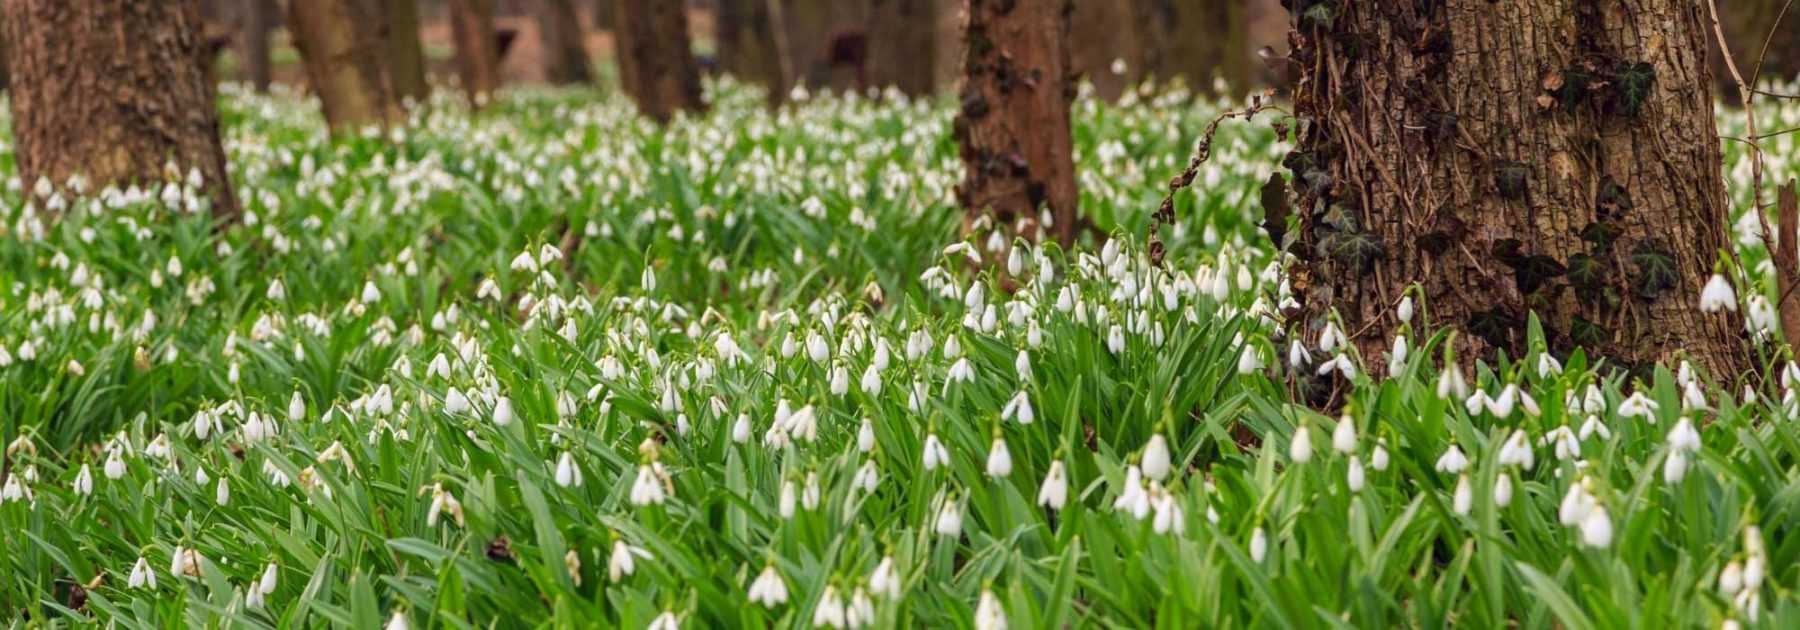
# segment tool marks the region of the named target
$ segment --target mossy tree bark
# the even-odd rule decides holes
[[[59,188],[80,175],[91,193],[106,185],[152,184],[166,180],[165,164],[175,164],[183,174],[195,168],[203,175],[215,217],[235,219],[238,209],[227,173],[214,90],[204,64],[211,61],[203,39],[200,6],[195,0],[140,2],[132,0],[4,0],[0,5],[6,40],[10,45],[7,63],[12,82],[10,94],[18,175],[29,190],[40,177]]]
[[[294,2],[289,5],[288,27],[301,53],[309,83],[320,99],[325,118],[334,135],[354,133],[367,126],[385,127],[400,120],[397,103],[392,96],[386,68],[382,61],[385,46],[383,9],[373,0],[313,0],[309,2]]]
[[[546,80],[554,84],[577,84],[589,82],[592,78],[588,56],[584,43],[584,33],[572,0],[537,0],[535,9],[543,50]]]
[[[882,88],[891,86],[910,96],[928,96],[936,91],[935,59],[940,48],[937,41],[938,2],[934,0],[873,0],[871,5],[868,32],[868,82],[871,87]]]
[[[426,76],[426,64],[421,37],[419,32],[420,20],[417,0],[380,0],[384,7],[387,29],[384,37],[391,92],[396,103],[404,103],[409,99],[415,102],[421,102],[430,94]]]
[[[719,64],[726,72],[741,80],[759,83],[767,86],[771,103],[778,103],[784,99],[791,84],[793,72],[787,66],[783,51],[782,14],[780,0],[720,0],[717,22]]]
[[[1070,9],[1069,0],[969,0],[965,18],[964,79],[954,133],[966,174],[956,193],[968,215],[971,228],[986,214],[993,219],[993,229],[1038,240],[1047,233],[1066,245],[1074,241],[1078,198],[1073,169],[1071,132],[1068,34]],[[1052,218],[1046,226],[1041,218]]]
[[[1706,57],[1708,25],[1703,3],[1679,0],[1618,0],[1596,3],[1547,0],[1366,3],[1294,0],[1295,62],[1305,69],[1293,103],[1300,122],[1297,147],[1285,159],[1298,226],[1292,286],[1303,302],[1300,335],[1314,341],[1328,309],[1335,309],[1365,358],[1379,357],[1401,325],[1392,306],[1415,284],[1426,298],[1422,312],[1431,327],[1458,327],[1461,359],[1526,353],[1528,314],[1537,313],[1554,354],[1580,347],[1618,366],[1634,368],[1684,352],[1726,379],[1747,363],[1739,324],[1732,316],[1702,314],[1696,298],[1726,242],[1729,221]]]
[[[622,86],[644,114],[660,122],[666,122],[680,111],[699,111],[704,108],[697,66],[689,42],[687,18],[682,3],[656,0],[617,0],[615,39]]]
[[[483,105],[500,87],[499,64],[500,55],[494,23],[494,0],[450,0],[449,5],[458,74],[471,103],[477,106]]]

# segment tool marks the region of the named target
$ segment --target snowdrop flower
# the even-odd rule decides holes
[[[111,449],[103,468],[104,475],[110,480],[117,480],[123,477],[126,472],[126,466],[117,449]]]
[[[1409,346],[1405,335],[1397,335],[1394,340],[1389,357],[1388,368],[1390,374],[1397,374],[1403,371],[1406,365],[1409,353]]]
[[[410,627],[406,617],[401,610],[396,609],[392,614],[388,622],[384,627],[384,630],[409,630]]]
[[[654,470],[652,464],[641,464],[630,491],[630,500],[632,504],[640,507],[654,504],[661,505],[667,497],[662,481]]]
[[[1261,563],[1266,558],[1268,547],[1268,539],[1265,531],[1261,526],[1257,526],[1252,532],[1249,544],[1249,552],[1253,562]]]
[[[1597,415],[1589,415],[1584,422],[1579,431],[1579,435],[1580,439],[1585,440],[1597,434],[1604,440],[1611,440],[1611,435],[1610,430],[1602,423]]]
[[[1580,482],[1572,484],[1559,505],[1558,517],[1561,524],[1565,526],[1576,526],[1595,505],[1595,501],[1585,488],[1586,482],[1585,478]]]
[[[666,610],[653,620],[646,630],[679,630],[679,617],[672,611]]]
[[[1352,455],[1349,459],[1346,475],[1346,481],[1348,489],[1352,492],[1360,492],[1363,488],[1365,484],[1365,472],[1359,456]]]
[[[1529,437],[1523,429],[1516,429],[1502,447],[1499,456],[1499,464],[1504,465],[1514,465],[1529,470],[1534,466],[1534,456]]]
[[[1310,460],[1312,453],[1312,443],[1308,426],[1302,425],[1295,429],[1289,445],[1289,457],[1295,464],[1304,464]]]
[[[1107,339],[1107,347],[1110,353],[1116,355],[1122,353],[1125,349],[1126,340],[1124,336],[1124,330],[1122,326],[1115,324],[1109,328]]]
[[[876,437],[871,422],[868,418],[864,418],[858,431],[857,438],[857,447],[859,452],[868,453],[876,446]]]
[[[861,628],[873,623],[876,615],[873,603],[867,590],[859,585],[852,593],[849,603],[846,609],[846,624],[848,628]]]
[[[501,396],[496,399],[493,407],[492,416],[492,420],[495,425],[504,427],[510,424],[514,418],[513,406],[509,397]]]
[[[774,564],[768,564],[748,588],[748,597],[751,602],[761,604],[767,608],[772,609],[787,602],[789,594],[784,581],[777,572]]]
[[[443,488],[442,483],[436,483],[431,487],[432,497],[427,514],[427,526],[435,528],[442,514],[449,514],[454,522],[460,527],[464,524],[463,510],[459,501],[447,490]]]
[[[1703,312],[1714,313],[1724,310],[1735,312],[1737,309],[1737,305],[1735,293],[1731,285],[1722,274],[1714,273],[1703,287],[1700,298],[1700,307]]]
[[[1470,511],[1473,499],[1471,482],[1467,474],[1461,474],[1453,492],[1453,511],[1460,516],[1466,516]]]
[[[866,492],[873,492],[878,487],[880,476],[879,470],[873,458],[865,461],[852,478],[851,489]]]
[[[1603,393],[1597,385],[1590,384],[1586,389],[1581,402],[1580,411],[1590,414],[1596,414],[1606,410],[1606,401]]]
[[[449,414],[455,415],[467,412],[471,407],[471,402],[458,388],[452,387],[448,389],[444,399],[444,411]]]
[[[140,556],[136,561],[128,577],[128,588],[144,588],[155,589],[157,579],[154,571],[149,565],[145,558]]]
[[[1148,515],[1151,507],[1149,494],[1144,487],[1140,468],[1135,464],[1127,467],[1126,476],[1119,495],[1115,499],[1113,506],[1114,510],[1125,512],[1140,520]]]
[[[974,369],[966,358],[961,358],[954,363],[949,370],[946,378],[945,387],[946,391],[951,384],[960,382],[967,383],[973,382],[975,375]]]
[[[1730,598],[1737,594],[1743,587],[1743,565],[1737,560],[1731,560],[1721,571],[1718,577],[1718,590],[1725,598]]]
[[[1561,462],[1580,457],[1581,453],[1580,442],[1575,433],[1566,425],[1561,425],[1550,431],[1542,438],[1545,443],[1552,445],[1554,457]]]
[[[1502,390],[1499,396],[1490,399],[1487,404],[1488,411],[1496,418],[1505,419],[1511,416],[1518,402],[1519,390],[1515,384],[1508,384]]]
[[[373,281],[366,281],[361,294],[361,301],[366,304],[374,304],[379,302],[382,298],[382,294]]]
[[[73,482],[73,490],[77,495],[84,496],[91,495],[93,490],[93,477],[89,465],[84,463],[79,470]]]
[[[1333,432],[1332,443],[1333,449],[1339,453],[1348,454],[1354,452],[1357,446],[1357,439],[1355,423],[1349,414],[1341,416]]]
[[[949,463],[950,457],[947,450],[935,433],[931,432],[927,436],[923,446],[923,463],[925,470],[930,471]]]
[[[1414,313],[1414,303],[1410,293],[1403,296],[1396,309],[1396,316],[1401,323],[1410,323]]]
[[[991,589],[984,588],[980,596],[974,619],[976,630],[1007,630],[1008,624],[1004,611]]]
[[[1701,438],[1690,419],[1681,417],[1667,435],[1667,442],[1672,450],[1696,453],[1701,450]]]
[[[1617,413],[1622,417],[1640,417],[1646,419],[1650,424],[1655,424],[1656,420],[1655,414],[1659,405],[1645,396],[1642,392],[1637,391],[1620,403]]]
[[[288,409],[288,419],[292,422],[299,422],[305,418],[306,410],[306,404],[299,391],[294,391],[290,399]]]
[[[1340,347],[1346,345],[1346,339],[1335,321],[1328,320],[1319,336],[1319,349],[1321,353],[1331,354]]]
[[[254,587],[263,594],[272,594],[278,585],[279,568],[275,563],[271,562],[266,567],[259,580],[254,583]]]
[[[1448,474],[1460,474],[1469,466],[1469,461],[1454,442],[1436,461],[1434,467],[1437,472]]]
[[[809,471],[806,477],[804,486],[801,497],[801,504],[803,508],[809,511],[815,510],[819,506],[821,499],[821,489],[817,472]]]
[[[949,537],[958,537],[962,532],[963,516],[960,502],[953,495],[945,498],[934,520],[934,529],[938,534]]]
[[[1069,488],[1064,463],[1060,460],[1053,460],[1049,466],[1037,496],[1037,504],[1052,510],[1061,510],[1066,503]]]
[[[1171,456],[1166,439],[1160,431],[1152,435],[1145,447],[1141,459],[1140,466],[1145,476],[1153,480],[1162,481],[1169,477],[1171,470]]]
[[[812,625],[830,627],[836,629],[844,628],[847,623],[845,607],[837,591],[836,585],[828,584],[825,588],[820,600],[815,609],[812,619]]]
[[[829,356],[829,347],[823,337],[816,332],[809,334],[806,342],[806,346],[809,358],[816,363],[823,363]]]
[[[1579,527],[1582,543],[1587,546],[1597,548],[1605,548],[1610,545],[1613,535],[1613,526],[1609,516],[1604,507],[1596,504],[1591,507],[1581,519]]]
[[[778,515],[785,520],[791,520],[796,513],[797,499],[797,492],[793,479],[785,479],[781,486],[778,498]]]
[[[882,385],[880,372],[876,366],[871,364],[865,371],[861,377],[860,384],[861,390],[866,394],[872,397],[879,395]]]
[[[1682,398],[1683,408],[1688,410],[1703,409],[1707,408],[1707,402],[1704,393],[1697,383],[1693,381],[1689,381],[1683,387],[1683,393]]]
[[[582,472],[575,462],[570,452],[565,451],[560,455],[555,468],[555,481],[557,485],[564,488],[577,487],[583,484],[583,477]]]
[[[1297,338],[1290,341],[1288,352],[1288,364],[1291,369],[1298,370],[1311,361],[1311,357]]]
[[[1540,352],[1538,356],[1537,371],[1540,378],[1548,379],[1560,374],[1563,368],[1559,361],[1547,352]]]
[[[1001,478],[1008,476],[1012,470],[1012,458],[1004,440],[997,436],[992,444],[986,466],[986,472],[990,477]]]
[[[615,583],[634,574],[636,567],[636,560],[641,559],[648,560],[653,558],[652,554],[645,549],[627,544],[623,539],[617,539],[614,543],[608,562],[608,572],[609,580]]]
[[[215,490],[215,500],[216,504],[222,507],[227,506],[230,500],[230,490],[227,477],[219,477]]]
[[[1015,369],[1021,382],[1031,382],[1033,374],[1029,354],[1024,350],[1020,350],[1015,359]]]
[[[1316,375],[1323,376],[1328,375],[1334,371],[1338,372],[1346,379],[1354,379],[1357,373],[1355,365],[1346,354],[1340,354],[1320,364],[1316,371]]]
[[[1385,445],[1385,439],[1379,439],[1371,454],[1370,465],[1375,471],[1385,471],[1389,465],[1389,455]]]
[[[1496,506],[1505,507],[1509,505],[1513,495],[1513,487],[1510,475],[1502,473],[1496,478],[1493,489],[1493,499]]]
[[[1444,370],[1440,374],[1436,389],[1436,393],[1439,398],[1448,400],[1453,397],[1459,399],[1469,397],[1469,387],[1459,366],[1453,362],[1447,364]]]
[[[1026,392],[1021,390],[1003,406],[1002,419],[1015,420],[1022,425],[1031,425],[1035,419],[1035,413]]]
[[[1483,390],[1476,389],[1464,402],[1464,407],[1469,416],[1474,416],[1480,414],[1483,410],[1492,406],[1492,401]]]
[[[1669,484],[1678,484],[1685,476],[1688,466],[1688,454],[1680,450],[1671,450],[1665,458],[1662,471],[1664,481]]]
[[[898,598],[901,593],[901,581],[892,555],[885,556],[869,576],[869,588],[876,595],[891,598]]]

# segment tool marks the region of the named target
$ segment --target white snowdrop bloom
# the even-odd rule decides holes
[[[1496,506],[1503,507],[1509,506],[1513,496],[1513,485],[1510,475],[1503,473],[1496,478],[1493,489],[1493,499]]]
[[[1735,596],[1743,587],[1743,564],[1737,560],[1731,560],[1721,571],[1718,577],[1718,589],[1721,595],[1727,598]]]
[[[943,345],[942,354],[945,359],[956,359],[962,357],[963,349],[960,340],[956,335],[952,334],[946,338]]]
[[[72,484],[72,488],[75,493],[80,496],[87,496],[92,494],[93,488],[93,477],[89,465],[84,463],[80,468]]]
[[[566,488],[581,486],[583,482],[583,475],[581,469],[577,466],[571,453],[565,450],[559,457],[555,469],[555,481],[558,486]]]
[[[1617,412],[1619,416],[1629,418],[1634,417],[1645,418],[1650,424],[1655,424],[1656,420],[1655,412],[1658,410],[1659,406],[1655,401],[1651,400],[1640,391],[1634,393],[1620,403]]]
[[[830,374],[829,387],[829,392],[834,396],[842,397],[849,391],[849,374],[846,368],[841,365],[833,366]]]
[[[866,493],[875,491],[879,485],[880,477],[879,469],[873,459],[865,460],[852,479],[851,486],[853,490],[861,491]]]
[[[1743,576],[1743,584],[1745,589],[1751,591],[1759,591],[1766,576],[1766,560],[1763,553],[1749,553],[1744,565]]]
[[[1153,480],[1160,481],[1166,480],[1169,476],[1171,471],[1171,456],[1167,441],[1163,434],[1159,432],[1151,436],[1144,449],[1141,460],[1140,466],[1145,476]]]
[[[1582,543],[1587,546],[1597,548],[1604,548],[1609,547],[1613,537],[1613,525],[1607,512],[1604,507],[1596,504],[1591,507],[1581,519],[1579,527]]]
[[[382,294],[373,281],[365,281],[361,294],[361,301],[366,304],[374,304],[380,302]]]
[[[1542,438],[1545,443],[1551,445],[1553,450],[1553,456],[1560,461],[1565,461],[1581,457],[1580,441],[1573,430],[1566,425],[1562,425],[1553,429]]]
[[[876,616],[874,605],[867,589],[858,586],[853,591],[846,609],[846,628],[863,628],[873,623]]]
[[[806,477],[801,496],[801,506],[808,511],[816,510],[820,503],[822,493],[818,476],[816,472],[809,471]]]
[[[1389,465],[1389,454],[1385,446],[1385,439],[1379,439],[1371,454],[1370,463],[1370,467],[1377,471],[1385,471]]]
[[[647,294],[654,293],[657,286],[657,282],[654,267],[647,263],[640,277],[640,288]]]
[[[860,380],[860,387],[863,392],[872,397],[880,394],[882,387],[882,383],[880,371],[875,365],[871,364],[863,373]]]
[[[432,496],[427,513],[427,527],[436,527],[441,515],[448,514],[459,527],[464,525],[464,514],[461,504],[448,490],[444,489],[440,482],[431,486]]]
[[[843,602],[838,594],[836,585],[828,584],[814,610],[812,625],[841,629],[847,625],[847,612]]]
[[[410,625],[403,611],[396,609],[392,614],[388,622],[384,627],[384,630],[410,630]]]
[[[1766,338],[1777,326],[1779,314],[1774,304],[1762,295],[1752,293],[1746,300],[1745,326],[1747,331],[1757,338]]]
[[[806,345],[808,356],[814,363],[823,363],[829,356],[829,347],[824,337],[816,332],[808,334]]]
[[[1037,505],[1054,510],[1061,510],[1066,503],[1069,487],[1064,464],[1061,460],[1052,460],[1037,495]]]
[[[955,496],[945,498],[934,519],[934,531],[942,536],[955,537],[960,536],[962,530],[963,520],[962,506]]]
[[[1534,455],[1530,438],[1523,429],[1516,429],[1502,446],[1498,457],[1500,465],[1512,465],[1521,467],[1529,471],[1534,465]]]
[[[102,470],[109,480],[117,480],[123,477],[126,472],[126,465],[117,449],[111,449]]]
[[[1298,370],[1304,367],[1312,359],[1298,339],[1290,340],[1288,351],[1288,364],[1291,369]]]
[[[299,391],[294,391],[290,399],[287,412],[290,422],[298,422],[304,419],[306,414],[306,405],[304,400]]]
[[[457,387],[452,387],[447,390],[444,399],[444,412],[454,415],[468,412],[471,407],[471,402]]]
[[[652,465],[643,464],[638,467],[638,472],[630,490],[630,500],[633,505],[642,506],[664,503],[667,497],[662,481],[653,469]]]
[[[1701,450],[1701,439],[1700,435],[1689,418],[1681,417],[1667,435],[1667,442],[1672,450],[1696,453]]]
[[[1021,390],[1003,406],[1002,419],[1015,420],[1022,425],[1031,425],[1035,419],[1034,410],[1026,392]]]
[[[1519,390],[1515,384],[1509,384],[1504,387],[1499,395],[1490,399],[1487,403],[1487,409],[1495,418],[1502,419],[1509,418],[1516,408],[1518,402]]]
[[[1448,474],[1460,474],[1468,467],[1469,461],[1457,445],[1453,443],[1435,462],[1434,467],[1437,472]]]
[[[1707,409],[1707,401],[1703,391],[1700,387],[1697,382],[1689,381],[1683,387],[1682,399],[1683,409],[1690,410]]]
[[[1348,489],[1352,492],[1359,492],[1363,489],[1366,479],[1364,469],[1359,456],[1353,455],[1349,458],[1346,474],[1346,481]]]
[[[1246,346],[1239,354],[1236,373],[1244,375],[1260,372],[1265,366],[1264,359],[1260,348],[1253,346]]]
[[[857,438],[857,447],[859,452],[867,453],[875,447],[876,443],[876,437],[871,422],[868,418],[864,418],[858,431]]]
[[[1492,401],[1484,391],[1477,389],[1470,394],[1464,402],[1464,410],[1471,416],[1475,416],[1492,406]]]
[[[781,485],[778,497],[778,515],[785,520],[790,520],[795,516],[798,502],[798,491],[793,479],[785,479]]]
[[[509,397],[501,396],[495,400],[492,412],[492,420],[495,425],[504,427],[508,425],[513,421],[514,417],[513,405]]]
[[[1560,362],[1547,352],[1541,352],[1538,354],[1537,371],[1540,378],[1548,379],[1560,374],[1563,368]]]
[[[1584,422],[1579,431],[1579,435],[1580,439],[1585,440],[1597,434],[1604,440],[1611,440],[1611,435],[1610,430],[1602,423],[1597,415],[1589,415]]]
[[[1296,428],[1290,441],[1288,454],[1293,462],[1297,464],[1304,464],[1310,460],[1312,453],[1312,442],[1308,426],[1303,425]]]
[[[1338,372],[1344,379],[1355,379],[1358,372],[1354,363],[1347,354],[1340,353],[1335,355],[1330,359],[1320,364],[1315,373],[1320,376],[1328,375],[1333,372]]]
[[[768,564],[748,588],[748,598],[752,603],[756,603],[771,609],[786,603],[789,595],[785,582],[779,574],[773,564]]]
[[[1346,345],[1347,341],[1340,329],[1335,321],[1328,320],[1319,336],[1319,351],[1324,354],[1333,354],[1338,349]]]
[[[230,501],[230,497],[229,478],[221,476],[218,480],[215,490],[215,503],[222,507],[227,506]]]
[[[1662,472],[1664,481],[1669,484],[1678,484],[1685,476],[1689,463],[1687,453],[1679,450],[1671,450],[1665,458]]]
[[[1266,557],[1268,549],[1268,540],[1267,535],[1263,527],[1259,526],[1252,531],[1249,543],[1249,552],[1253,562],[1262,563]]]
[[[1065,314],[1071,313],[1076,306],[1075,301],[1076,301],[1074,289],[1068,285],[1064,285],[1059,290],[1053,306],[1058,311]]]
[[[960,358],[951,366],[948,372],[945,385],[947,389],[950,384],[961,382],[962,383],[969,383],[974,381],[975,375],[974,369],[967,358]]]
[[[1436,389],[1436,393],[1439,398],[1447,400],[1453,399],[1463,399],[1468,397],[1470,389],[1459,366],[1450,362],[1440,374]]]
[[[1535,418],[1541,416],[1541,409],[1536,400],[1526,390],[1520,389],[1517,392],[1519,406],[1524,411],[1527,416]]]
[[[627,544],[624,540],[620,539],[615,541],[608,560],[608,572],[609,580],[615,583],[634,574],[639,559],[649,560],[654,558],[648,550]]]
[[[1467,474],[1461,474],[1453,492],[1453,511],[1458,515],[1467,515],[1472,507],[1473,491],[1471,483]]]
[[[901,581],[893,556],[884,556],[869,576],[869,588],[873,594],[890,598],[898,598],[901,593]]]
[[[1007,630],[1008,624],[1005,612],[991,589],[984,588],[980,596],[976,610],[974,622],[976,630]]]
[[[278,585],[279,569],[275,563],[271,562],[265,568],[259,579],[253,583],[253,588],[261,593],[265,595],[273,593]]]
[[[1012,458],[1004,440],[997,437],[992,444],[986,464],[986,472],[990,477],[1001,478],[1009,476],[1012,470]]]
[[[1020,350],[1015,359],[1015,370],[1021,382],[1031,382],[1033,374],[1029,355],[1026,351]]]
[[[1357,447],[1357,439],[1355,423],[1351,416],[1347,415],[1341,416],[1333,432],[1332,443],[1333,449],[1339,453],[1348,454],[1354,452]]]
[[[1586,389],[1582,398],[1580,411],[1590,414],[1597,414],[1606,410],[1606,401],[1603,393],[1598,386],[1591,384]]]
[[[12,501],[25,501],[32,500],[29,491],[21,482],[20,475],[10,475],[4,487],[0,489],[0,503]]]
[[[791,332],[788,332],[783,338],[779,349],[780,355],[783,359],[792,358],[798,351],[798,344],[795,340]]]
[[[923,446],[923,465],[927,472],[949,464],[950,456],[946,448],[934,432],[928,434]]]
[[[1125,349],[1126,340],[1124,334],[1124,328],[1116,324],[1109,328],[1107,339],[1107,345],[1109,352],[1116,355],[1122,353]]]
[[[1703,312],[1714,313],[1724,310],[1735,312],[1738,308],[1735,293],[1731,285],[1722,274],[1714,273],[1703,287],[1700,297],[1700,307]]]
[[[150,566],[145,558],[139,556],[133,566],[128,577],[128,588],[144,588],[155,589],[157,579],[154,571]]]
[[[1410,293],[1403,296],[1396,308],[1396,316],[1401,323],[1410,323],[1414,313],[1414,303]]]
[[[1144,487],[1141,470],[1137,465],[1129,465],[1126,470],[1126,475],[1119,494],[1114,500],[1113,509],[1127,513],[1140,520],[1148,516],[1151,507],[1149,494]]]
[[[745,443],[750,439],[752,432],[751,423],[748,414],[739,414],[733,424],[731,431],[731,438],[733,442],[740,443]]]

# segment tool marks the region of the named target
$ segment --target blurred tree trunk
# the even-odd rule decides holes
[[[1751,81],[1760,58],[1762,63],[1760,79],[1792,82],[1800,77],[1800,2],[1790,7],[1777,25],[1776,20],[1788,0],[1717,0],[1721,27],[1730,46],[1737,66],[1746,81]],[[1715,37],[1709,37],[1709,61],[1720,87],[1730,87],[1720,91],[1728,102],[1737,103],[1739,99],[1733,78],[1727,68]]]
[[[572,0],[538,0],[535,7],[544,56],[546,80],[554,84],[574,84],[590,82],[592,78],[587,52],[584,45],[584,32]]]
[[[1140,78],[1146,74],[1164,82],[1179,77],[1196,90],[1210,89],[1214,77],[1225,79],[1235,91],[1242,92],[1247,87],[1252,69],[1243,0],[1131,0],[1134,20],[1141,30],[1135,36],[1142,46]]]
[[[781,32],[781,0],[720,0],[717,21],[718,45],[718,61],[725,71],[741,80],[760,83],[768,87],[770,103],[778,103],[784,99],[790,86],[792,71],[785,66]]]
[[[10,54],[7,63],[13,83],[10,95],[18,175],[29,191],[40,178],[59,188],[79,174],[91,194],[106,185],[153,184],[167,180],[164,164],[200,171],[216,217],[234,221],[238,213],[227,172],[213,85],[206,77],[200,8],[195,0],[136,1],[130,0],[3,0],[0,7]],[[120,41],[157,44],[121,46]]]
[[[273,0],[245,0],[247,4],[244,20],[242,48],[248,77],[257,91],[266,93],[272,80],[270,41],[270,32],[274,29],[276,7],[273,6]]]
[[[426,61],[419,32],[420,20],[417,0],[380,0],[383,4],[387,27],[385,46],[392,95],[396,103],[403,103],[407,101],[422,102],[429,96],[429,89],[426,78]]]
[[[460,79],[471,103],[478,107],[484,105],[499,86],[499,53],[494,21],[494,0],[449,0],[450,18]]]
[[[595,29],[605,31],[611,31],[615,29],[616,5],[617,0],[596,0],[594,12]]]
[[[783,29],[788,45],[788,66],[793,74],[792,81],[814,89],[827,88],[841,90],[859,87],[866,49],[869,0],[777,0],[782,3]]]
[[[1090,0],[1077,0],[1071,21],[1070,40],[1071,65],[1074,74],[1085,78],[1094,86],[1096,95],[1108,101],[1116,100],[1128,87],[1138,82],[1144,75],[1145,56],[1151,44],[1140,36],[1140,31],[1148,29],[1140,22],[1147,17],[1133,12],[1139,5],[1146,5],[1162,0],[1127,0],[1131,6],[1123,6],[1119,3]]]
[[[966,174],[956,193],[969,218],[964,225],[973,230],[976,218],[984,214],[993,217],[992,229],[1041,241],[1046,231],[1066,246],[1073,242],[1077,220],[1077,195],[1072,157],[1068,42],[1070,7],[1068,0],[968,0],[964,45],[965,75],[954,133]]]
[[[660,122],[667,122],[679,111],[700,111],[703,105],[697,65],[689,43],[687,17],[682,3],[659,0],[617,0],[615,38],[622,85],[644,114]]]
[[[1540,317],[1551,350],[1561,353],[1583,346],[1590,358],[1633,369],[1685,353],[1727,381],[1749,362],[1734,315],[1701,313],[1697,297],[1727,241],[1729,218],[1705,52],[1710,26],[1703,1],[1658,0],[1401,3],[1327,3],[1299,0],[1294,59],[1305,72],[1294,100],[1295,115],[1306,122],[1287,160],[1298,218],[1292,285],[1303,306],[1297,338],[1316,339],[1331,308],[1372,368],[1401,326],[1393,307],[1410,286],[1423,292],[1424,325],[1462,329],[1457,345],[1465,364],[1503,349],[1510,357],[1526,356],[1528,315]]]
[[[935,90],[935,59],[939,49],[936,39],[937,0],[873,0],[868,25],[868,72],[870,85],[876,87],[894,86],[904,93],[914,96],[930,96]]]
[[[399,120],[398,104],[392,97],[386,69],[381,61],[385,46],[381,33],[384,13],[372,0],[310,0],[291,2],[287,25],[302,56],[309,83],[320,99],[326,120],[334,135],[354,133],[366,126],[386,126]]]

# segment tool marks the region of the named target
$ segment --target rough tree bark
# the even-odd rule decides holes
[[[911,96],[928,96],[936,92],[935,59],[939,49],[936,39],[936,28],[938,3],[934,0],[873,0],[868,24],[868,80],[871,87],[892,86]]]
[[[1069,52],[1067,42],[1070,8],[1068,0],[970,0],[965,18],[964,80],[954,132],[966,177],[956,190],[960,204],[968,213],[971,228],[979,214],[992,215],[995,228],[1038,240],[1046,230],[1065,246],[1074,242],[1078,196],[1074,178],[1070,124]],[[1047,225],[1040,222],[1044,215],[1052,219]]]
[[[29,190],[40,177],[60,188],[78,174],[86,180],[89,193],[109,184],[153,183],[165,180],[164,165],[172,163],[182,170],[197,169],[203,175],[215,217],[234,219],[238,212],[228,176],[213,85],[203,64],[205,54],[199,3],[194,0],[139,2],[128,0],[4,0],[0,5],[6,40],[11,44],[7,61],[12,83],[11,100],[18,175]]]
[[[1246,27],[1244,0],[1130,0],[1138,30],[1137,38],[1143,48],[1140,74],[1167,80],[1180,77],[1193,89],[1210,89],[1214,77],[1222,78],[1240,92],[1247,86],[1251,65]]]
[[[494,0],[450,0],[449,5],[456,60],[460,79],[471,103],[477,106],[483,105],[499,87],[499,50],[494,25]]]
[[[248,77],[258,92],[267,92],[272,80],[270,49],[270,34],[276,24],[274,0],[246,0],[247,4],[244,21],[242,45]]]
[[[395,103],[422,102],[429,96],[429,89],[426,78],[426,63],[419,31],[420,21],[417,0],[380,0],[383,5],[387,31],[384,39],[391,92]]]
[[[719,11],[717,21],[718,59],[721,66],[726,72],[741,80],[760,83],[768,87],[770,103],[778,103],[784,99],[791,84],[793,72],[787,67],[783,49],[783,43],[780,0],[719,0]]]
[[[704,108],[697,65],[689,43],[687,18],[681,3],[656,0],[617,0],[615,39],[622,87],[633,99],[642,113],[660,122],[667,122],[679,111],[698,111]]]
[[[1292,286],[1302,300],[1302,335],[1315,340],[1326,309],[1335,308],[1363,356],[1377,358],[1400,326],[1393,307],[1410,285],[1423,292],[1427,324],[1459,328],[1459,354],[1464,362],[1502,349],[1515,358],[1525,352],[1527,314],[1537,312],[1554,353],[1580,347],[1628,370],[1684,352],[1726,379],[1747,363],[1739,325],[1730,315],[1707,315],[1698,310],[1699,290],[1727,242],[1728,216],[1705,52],[1708,29],[1703,2],[1683,0],[1612,0],[1596,3],[1543,0],[1370,3],[1293,0],[1295,60],[1305,70],[1293,102],[1300,124],[1297,147],[1286,159],[1298,226]]]
[[[592,79],[587,51],[584,45],[584,33],[572,0],[537,0],[535,10],[544,56],[546,80],[554,84],[571,84],[586,83]]]
[[[386,126],[400,120],[397,102],[392,97],[385,67],[380,59],[386,47],[381,33],[384,13],[372,0],[312,0],[291,3],[287,24],[302,57],[309,83],[320,99],[327,123],[334,134],[354,133],[366,126]]]

